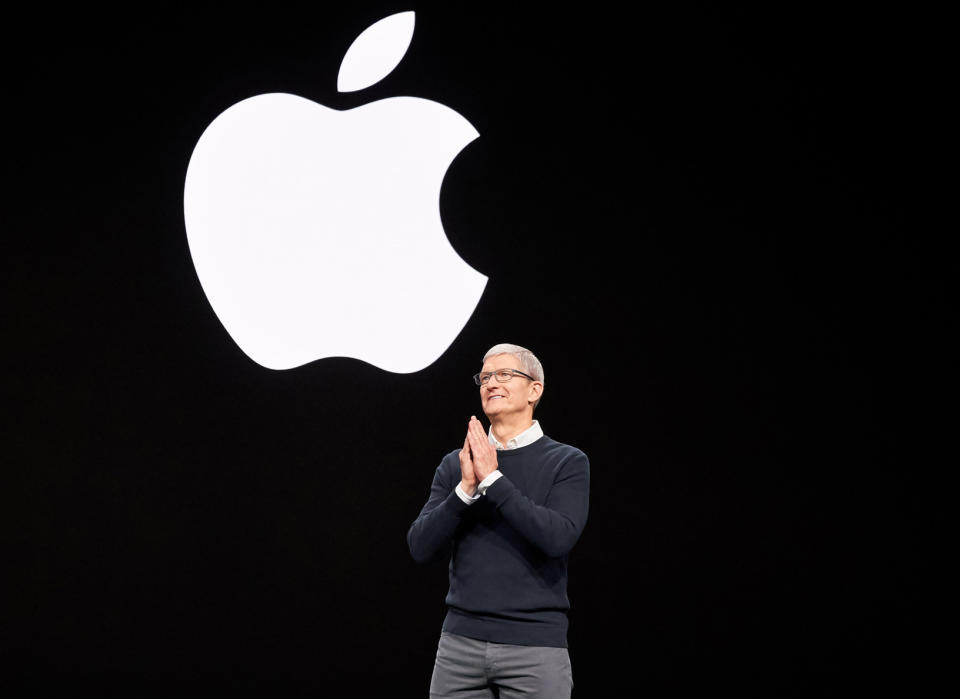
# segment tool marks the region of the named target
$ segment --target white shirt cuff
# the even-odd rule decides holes
[[[477,489],[477,497],[486,493],[487,488],[503,475],[499,470],[495,470],[481,481]]]
[[[473,504],[481,495],[479,488],[477,493],[475,495],[471,496],[466,493],[459,484],[455,487],[455,491],[462,501],[468,505]]]

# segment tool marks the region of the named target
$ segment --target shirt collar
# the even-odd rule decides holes
[[[494,437],[491,426],[488,432],[488,440],[495,446],[497,450],[507,450],[519,448],[531,444],[543,436],[544,433],[537,420],[533,420],[532,425],[522,432],[509,440],[505,446]]]

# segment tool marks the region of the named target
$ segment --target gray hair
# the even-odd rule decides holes
[[[484,362],[490,357],[503,354],[509,354],[515,356],[521,364],[523,371],[539,382],[544,383],[544,373],[542,365],[538,358],[529,350],[523,347],[517,345],[506,343],[500,343],[489,349],[484,356],[482,361]],[[534,404],[534,409],[540,401],[540,398]]]

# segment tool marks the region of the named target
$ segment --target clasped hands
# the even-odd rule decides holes
[[[459,453],[462,480],[460,486],[469,495],[474,495],[478,484],[498,468],[496,448],[489,440],[480,422],[475,416],[471,416],[468,426],[463,448]]]

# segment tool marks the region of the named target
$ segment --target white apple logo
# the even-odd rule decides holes
[[[439,196],[443,177],[456,155],[479,134],[461,115],[439,103],[412,97],[394,97],[340,112],[291,94],[273,93],[248,98],[226,109],[205,129],[193,152],[185,178],[184,215],[190,252],[205,294],[230,336],[252,360],[270,369],[289,369],[328,356],[357,358],[389,371],[407,373],[426,368],[446,350],[468,321],[486,285],[486,277],[469,266],[452,248],[440,223]],[[382,79],[402,60],[413,34],[414,12],[404,12],[382,19],[363,32],[346,51],[337,83],[340,92],[362,89]]]

